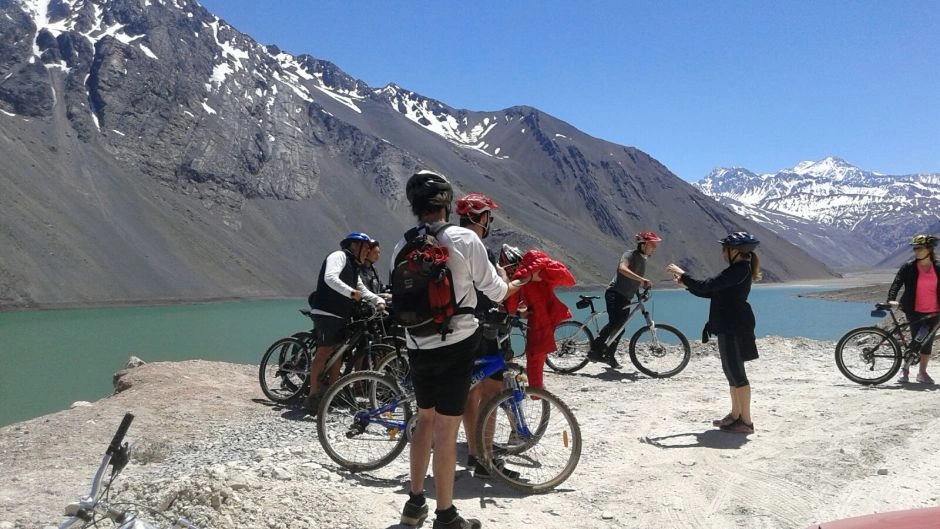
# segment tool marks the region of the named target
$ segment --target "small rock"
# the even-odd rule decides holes
[[[601,515],[601,518],[605,520],[610,520],[614,518],[613,514],[607,511],[603,511]]]
[[[72,403],[69,409],[73,409],[83,407],[90,407],[93,405],[91,402],[85,401],[77,401],[73,403]]]
[[[275,479],[285,481],[293,479],[293,476],[290,472],[283,468],[275,467],[272,472],[272,475]]]
[[[885,468],[880,468],[882,469],[878,469],[877,474],[880,475],[888,475],[889,471]]]
[[[147,363],[136,356],[131,355],[127,361],[123,369],[130,369],[139,367]]]

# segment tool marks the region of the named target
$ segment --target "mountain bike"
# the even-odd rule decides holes
[[[136,509],[142,507],[136,504],[111,501],[110,490],[116,479],[130,459],[130,449],[127,443],[122,442],[134,418],[131,413],[127,413],[107,448],[97,471],[93,479],[91,489],[88,495],[77,502],[69,504],[66,508],[66,515],[71,517],[58,527],[63,529],[75,526],[82,528],[99,527],[99,523],[109,519],[112,525],[121,529],[156,529],[156,526],[142,519]],[[198,529],[198,527],[187,519],[167,516],[152,508],[146,507],[151,513],[166,518],[168,523],[173,523],[172,528],[183,528]],[[113,469],[105,485],[101,487],[102,480],[106,471],[109,466]]]
[[[315,332],[311,331],[296,333],[290,337],[279,339],[266,350],[259,365],[259,379],[262,391],[273,402],[286,403],[305,395],[308,387],[311,362],[317,346]],[[373,369],[376,362],[393,352],[400,339],[396,333],[389,329],[386,313],[377,312],[368,302],[362,301],[356,305],[352,320],[347,327],[347,337],[334,351],[323,374],[328,373],[328,369],[341,359],[347,362],[344,374],[356,369]],[[314,315],[308,310],[302,308],[300,312],[312,320]]]
[[[546,492],[556,487],[571,475],[579,462],[582,444],[580,427],[569,407],[557,396],[543,389],[527,387],[523,367],[505,361],[510,330],[509,315],[502,321],[483,325],[500,325],[499,341],[502,354],[477,359],[471,378],[472,387],[495,373],[503,372],[504,389],[482,405],[476,433],[471,431],[481,449],[478,459],[495,479],[509,486],[530,493]],[[418,419],[409,373],[397,378],[385,372],[359,371],[343,377],[326,391],[317,418],[318,437],[327,455],[339,465],[352,471],[375,470],[390,463],[403,451]],[[504,469],[516,470],[519,475],[507,473]],[[407,362],[398,362],[397,367],[407,366]]]
[[[642,314],[647,324],[634,333],[629,342],[628,349],[631,362],[641,372],[651,377],[662,378],[674,376],[686,368],[691,356],[691,349],[687,338],[676,328],[670,325],[654,322],[646,306],[652,294],[649,288],[641,290],[623,325],[610,334],[605,343],[596,345],[608,347],[622,336],[628,323],[638,312]],[[576,306],[579,310],[590,307],[590,315],[582,322],[570,320],[562,322],[555,328],[556,351],[549,354],[545,363],[553,370],[560,373],[574,373],[589,363],[588,354],[601,330],[600,317],[606,313],[595,308],[594,300],[600,297],[580,295]]]
[[[896,303],[876,303],[871,313],[872,317],[883,318],[890,314],[892,322],[886,329],[876,326],[866,326],[853,329],[844,334],[837,343],[835,350],[835,361],[840,372],[850,380],[862,385],[877,385],[891,380],[902,367],[908,368],[919,363],[921,344],[934,337],[938,330],[934,328],[926,335],[914,340],[910,339],[911,322],[901,322],[897,316],[897,307]]]

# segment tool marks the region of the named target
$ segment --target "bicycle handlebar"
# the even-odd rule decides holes
[[[134,414],[127,412],[124,417],[118,429],[115,433],[106,451],[106,454],[112,455],[118,450],[134,418]]]

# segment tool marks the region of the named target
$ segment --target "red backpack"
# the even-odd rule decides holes
[[[392,308],[391,313],[394,321],[405,328],[414,336],[423,337],[440,334],[443,341],[450,332],[449,323],[454,314],[472,314],[472,308],[462,308],[456,299],[451,272],[448,266],[449,252],[447,247],[440,244],[436,236],[453,225],[445,223],[434,229],[424,226],[413,228],[404,234],[405,244],[396,256],[391,274]]]

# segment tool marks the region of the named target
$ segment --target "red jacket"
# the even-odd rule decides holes
[[[548,257],[545,253],[537,250],[529,250],[524,256],[513,277],[518,278],[525,278],[540,270],[541,281],[531,281],[521,287],[519,296],[514,296],[505,302],[508,312],[516,312],[520,299],[528,308],[528,323],[526,355],[546,355],[555,350],[554,330],[560,322],[571,318],[571,313],[567,306],[558,299],[554,292],[555,287],[569,287],[575,285],[575,279],[565,265]]]

